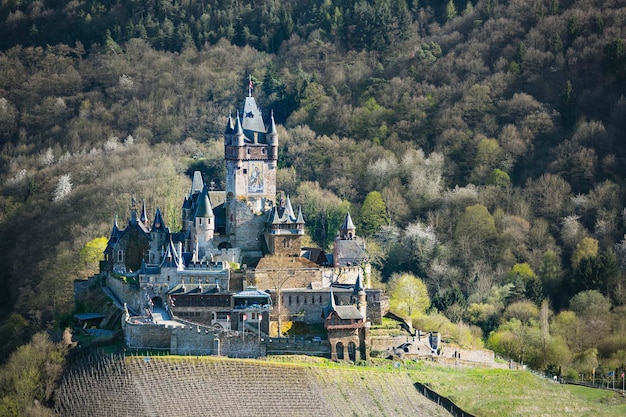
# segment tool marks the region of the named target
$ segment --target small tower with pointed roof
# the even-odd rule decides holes
[[[340,239],[345,240],[351,240],[356,238],[356,230],[349,212],[345,216],[344,222],[340,230]]]
[[[206,248],[210,243],[213,238],[215,229],[215,216],[211,206],[206,187],[205,187],[198,198],[196,210],[194,214],[193,225],[191,231],[191,237],[193,242],[197,242],[201,248]]]
[[[281,204],[270,211],[266,225],[265,240],[268,254],[293,257],[299,257],[302,249],[302,238],[305,232],[305,223],[301,208],[299,206],[297,216],[294,212],[292,204],[289,195],[284,201],[281,197]]]

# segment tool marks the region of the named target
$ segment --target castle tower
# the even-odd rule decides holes
[[[210,203],[206,188],[205,188],[199,196],[196,210],[194,216],[193,225],[191,231],[192,241],[197,243],[200,248],[206,248],[210,243],[213,238],[215,229],[215,216]]]
[[[250,206],[259,213],[265,211],[265,207],[270,207],[274,204],[276,197],[276,174],[278,155],[278,136],[274,121],[272,116],[269,131],[265,126],[262,115],[249,88],[248,98],[246,96],[242,115],[237,114],[234,121],[229,117],[224,134],[226,169],[226,192],[228,197],[247,201]]]
[[[159,208],[157,207],[151,228],[150,229],[150,235],[151,239],[149,251],[149,258],[148,263],[153,264],[159,264],[162,260],[162,255],[164,252],[168,242],[169,234],[169,230],[165,224]]]
[[[301,209],[299,207],[297,215],[295,214],[289,196],[288,196],[285,203],[273,208],[268,217],[265,235],[266,246],[270,254],[277,255],[296,257],[300,256],[302,245],[302,238],[304,234],[304,228],[305,224]]]

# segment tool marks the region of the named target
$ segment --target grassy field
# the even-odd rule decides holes
[[[538,377],[527,371],[514,371],[498,369],[461,369],[445,367],[427,363],[423,363],[413,367],[410,374],[414,381],[421,382],[440,394],[449,398],[464,410],[482,417],[504,416],[626,416],[626,396],[616,392],[569,385],[563,385]]]

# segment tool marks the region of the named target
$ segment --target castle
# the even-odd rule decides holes
[[[233,354],[235,349],[241,350],[245,339],[258,341],[255,354],[263,354],[263,341],[272,341],[271,336],[280,336],[284,323],[323,324],[328,336],[330,358],[356,360],[367,357],[367,330],[369,323],[380,323],[388,308],[388,300],[380,290],[367,288],[370,269],[364,243],[357,235],[355,227],[349,212],[336,237],[332,254],[326,254],[321,249],[302,247],[302,239],[305,234],[305,220],[301,209],[294,210],[289,196],[277,198],[276,181],[279,137],[272,114],[267,127],[249,87],[242,112],[228,118],[224,134],[224,156],[226,164],[225,190],[217,191],[207,185],[199,171],[194,172],[190,190],[182,204],[182,229],[171,231],[158,207],[150,222],[144,202],[140,206],[133,200],[127,225],[122,229],[115,218],[104,256],[103,269],[107,287],[125,306],[123,325],[127,347],[168,349],[174,353],[215,354]]]

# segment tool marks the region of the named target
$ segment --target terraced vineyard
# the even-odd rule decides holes
[[[120,417],[195,416],[396,416],[449,416],[447,412],[419,394],[414,387],[410,377],[404,372],[391,373],[352,367],[336,368],[247,360],[238,360],[210,357],[191,358],[165,357],[142,358],[138,357],[105,356],[86,359],[76,364],[63,380],[56,398],[56,412],[62,416]]]

